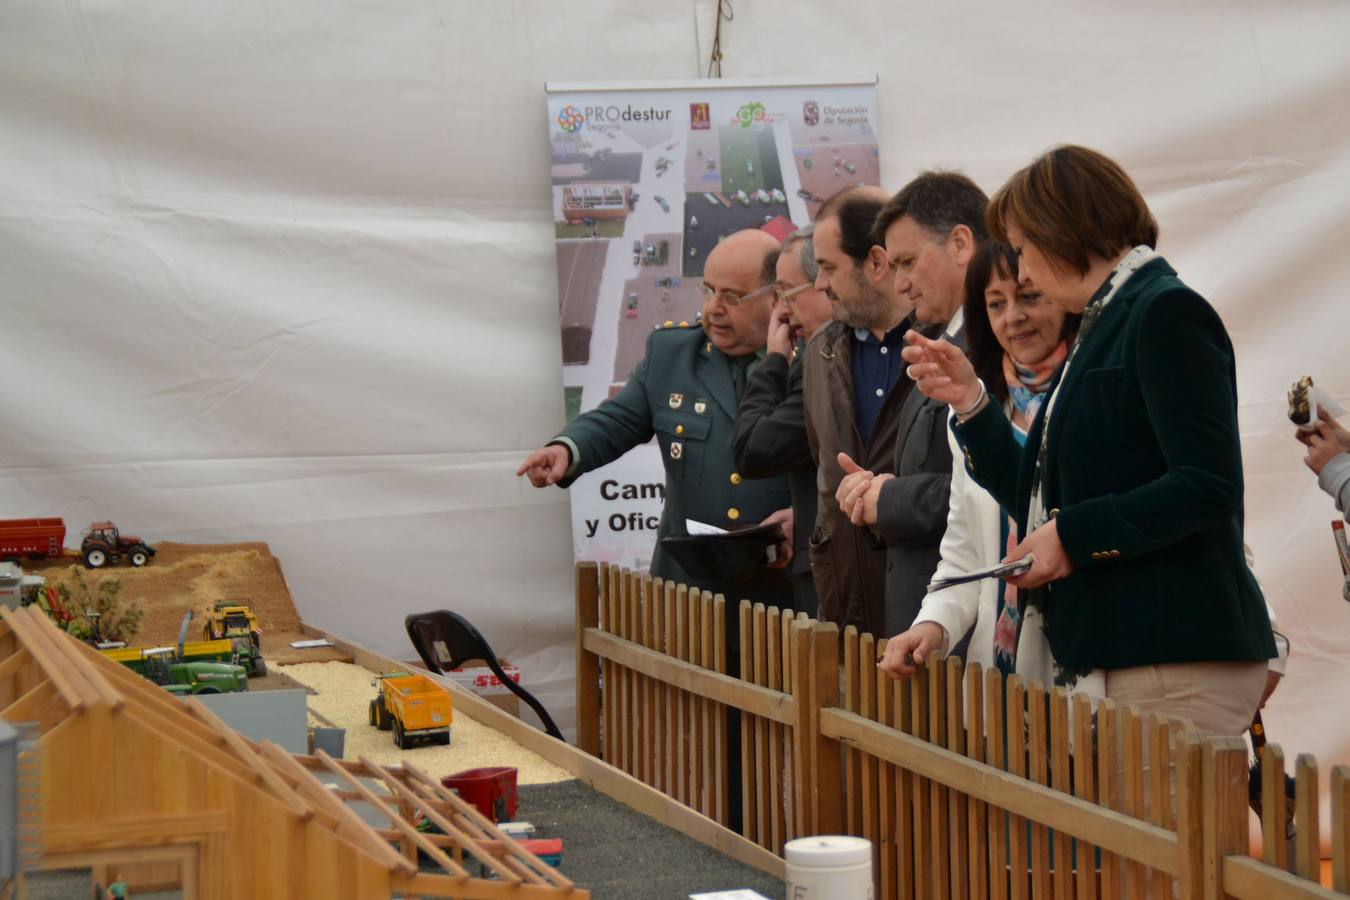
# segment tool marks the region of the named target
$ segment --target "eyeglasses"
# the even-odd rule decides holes
[[[805,291],[810,289],[815,286],[813,282],[808,282],[792,288],[786,288],[776,285],[774,287],[775,296],[776,300],[786,303]]]
[[[746,294],[741,294],[727,289],[715,290],[706,284],[700,284],[698,291],[704,303],[716,298],[729,307],[735,307],[741,304],[758,298],[776,290],[776,284],[771,284]]]

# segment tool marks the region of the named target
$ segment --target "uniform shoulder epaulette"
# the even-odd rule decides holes
[[[668,320],[655,326],[655,330],[701,328],[701,323],[697,321],[690,321],[682,320],[677,323],[672,320]]]

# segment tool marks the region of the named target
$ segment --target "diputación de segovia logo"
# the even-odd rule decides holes
[[[564,132],[571,133],[576,131],[581,128],[585,121],[585,116],[580,110],[570,104],[562,108],[559,113],[557,119],[558,124]]]
[[[764,122],[766,110],[763,104],[757,101],[744,104],[737,110],[736,121],[744,128],[749,128],[752,124]]]

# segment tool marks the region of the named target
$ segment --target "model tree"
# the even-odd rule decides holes
[[[62,605],[73,615],[66,629],[80,639],[130,642],[139,629],[144,612],[135,601],[124,604],[121,597],[122,585],[118,578],[104,578],[92,589],[78,567],[72,567],[70,584],[62,583],[56,588]]]

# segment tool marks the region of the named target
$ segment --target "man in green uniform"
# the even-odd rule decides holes
[[[781,569],[759,568],[750,578],[703,580],[692,577],[661,547],[660,538],[687,535],[686,519],[730,529],[765,521],[780,522],[789,536],[792,532],[790,493],[785,477],[748,480],[735,471],[732,444],[737,408],[750,371],[765,352],[779,243],[771,235],[753,228],[727,236],[708,254],[701,291],[703,298],[701,323],[654,330],[648,340],[645,355],[619,393],[572,421],[559,435],[528,457],[517,471],[538,488],[554,484],[566,488],[578,476],[607,464],[657,436],[666,475],[665,501],[651,566],[653,576],[725,593],[730,604],[745,598],[783,607],[791,606],[791,589]],[[790,541],[779,547],[790,556]]]
[[[687,535],[686,519],[729,529],[763,521],[779,522],[786,536],[793,533],[790,491],[785,476],[763,479],[744,479],[734,466],[732,445],[737,409],[752,367],[764,356],[780,244],[770,234],[747,229],[726,237],[709,253],[700,290],[703,300],[700,324],[655,330],[648,340],[645,356],[619,393],[571,422],[557,437],[525,459],[517,474],[528,476],[533,486],[568,485],[579,475],[605,465],[656,436],[666,472],[665,501],[650,569],[653,575],[725,594],[729,607],[726,618],[727,672],[739,675],[739,618],[735,609],[741,599],[790,608],[793,594],[783,569],[757,568],[749,577],[700,580],[691,576],[661,547],[660,538]],[[728,766],[726,777],[729,827],[741,829],[740,715],[730,708],[726,709]],[[779,566],[790,562],[791,539],[783,541]]]

